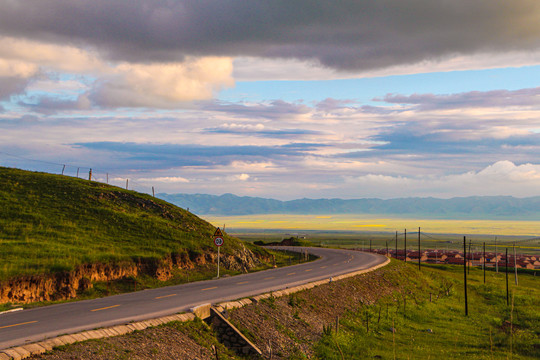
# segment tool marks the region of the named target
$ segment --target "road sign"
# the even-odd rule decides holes
[[[213,236],[215,238],[219,237],[223,238],[223,234],[220,228],[218,227],[215,232]]]
[[[216,237],[214,240],[215,245],[219,247],[223,245],[224,241],[223,238],[219,237]]]

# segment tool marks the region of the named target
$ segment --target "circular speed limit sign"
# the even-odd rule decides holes
[[[215,245],[219,247],[223,245],[224,241],[223,238],[219,237],[216,237],[214,240]]]

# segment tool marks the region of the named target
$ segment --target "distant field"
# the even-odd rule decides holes
[[[323,231],[354,231],[387,232],[402,231],[406,228],[410,231],[417,231],[418,227],[422,227],[422,232],[438,234],[476,234],[534,237],[540,235],[540,221],[516,221],[494,220],[450,220],[391,218],[383,216],[371,215],[372,216],[343,214],[335,215],[287,215],[272,214],[270,215],[225,216],[204,216],[205,219],[216,226],[225,224],[230,231],[245,229],[261,230],[265,229],[272,230],[280,229],[294,231],[310,230]]]

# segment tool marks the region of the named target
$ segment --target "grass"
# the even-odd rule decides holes
[[[215,227],[185,210],[148,195],[100,183],[65,176],[31,172],[0,167],[0,280],[21,276],[73,270],[78,265],[92,263],[116,263],[137,261],[141,259],[154,259],[158,261],[171,253],[216,251],[212,237]],[[244,246],[241,241],[225,234],[225,244],[221,249],[222,253],[230,254]],[[249,246],[254,251],[265,251]]]
[[[480,359],[536,359],[540,357],[540,279],[530,274],[522,274],[519,279],[519,286],[511,285],[510,292],[513,305],[507,305],[504,274],[491,272],[487,277],[487,283],[483,284],[483,275],[480,269],[471,269],[468,281],[469,317],[464,315],[463,272],[461,267],[451,266],[423,266],[421,273],[411,264],[410,275],[406,281],[410,282],[409,290],[379,300],[373,305],[359,306],[358,310],[349,313],[341,319],[339,333],[327,332],[315,347],[318,359],[367,359],[371,358],[388,359],[459,359],[463,358]]]
[[[420,227],[429,233],[458,234],[491,234],[503,236],[517,236],[528,237],[532,234],[536,234],[540,226],[540,221],[495,220],[475,219],[461,220],[423,219],[371,214],[338,214],[316,215],[278,214],[265,214],[263,215],[226,216],[210,215],[206,217],[211,223],[218,224],[226,223],[228,228],[237,232],[242,231],[261,232],[265,230],[273,231],[278,230],[296,233],[308,230],[315,231],[326,231],[383,232],[392,233],[397,230],[402,231],[406,228],[413,231]]]

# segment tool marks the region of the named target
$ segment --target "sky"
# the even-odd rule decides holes
[[[175,193],[233,194],[288,200],[302,198],[365,198],[491,196],[540,196],[540,4],[539,0],[379,0],[375,1],[223,0],[0,0],[0,165],[88,178],[91,167],[93,179],[141,191]]]

